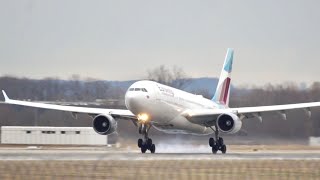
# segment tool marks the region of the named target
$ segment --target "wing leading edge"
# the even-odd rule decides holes
[[[8,97],[4,90],[2,90],[3,95],[5,99],[5,103],[10,104],[31,107],[46,109],[54,110],[65,111],[73,113],[81,113],[98,115],[99,114],[109,114],[117,118],[122,119],[120,118],[127,119],[136,119],[136,117],[130,110],[114,109],[93,108],[82,107],[70,106],[58,105],[41,103],[24,101],[17,100],[13,100]]]

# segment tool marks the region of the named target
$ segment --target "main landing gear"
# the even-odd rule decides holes
[[[141,150],[142,153],[144,153],[148,150],[150,150],[151,153],[155,153],[155,148],[156,150],[154,143],[153,145],[152,139],[148,137],[148,133],[150,128],[151,128],[151,125],[145,124],[139,124],[139,134],[141,134],[145,137],[142,139],[138,139],[138,146]]]
[[[215,139],[211,137],[209,140],[209,146],[212,147],[212,153],[215,154],[220,150],[223,154],[225,154],[227,150],[226,145],[225,146],[224,141],[222,137],[219,137],[219,132],[217,126],[215,126]]]

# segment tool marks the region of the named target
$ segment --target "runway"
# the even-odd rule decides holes
[[[215,154],[204,152],[198,152],[190,153],[190,149],[185,151],[171,152],[160,148],[160,152],[153,154],[149,153],[143,154],[135,148],[117,148],[65,147],[42,147],[33,146],[29,147],[10,147],[0,148],[0,179],[37,179],[145,179],[252,179],[320,179],[320,150],[311,148],[307,149],[295,148],[278,150],[261,148],[254,151],[247,147],[233,148],[226,154]]]
[[[67,150],[63,149],[62,150],[40,149],[0,149],[0,160],[62,160],[66,161],[71,160],[101,160],[105,161],[110,160],[127,160],[131,161],[148,160],[320,160],[320,150],[308,150],[294,151],[290,150],[272,151],[273,152],[267,151],[249,152],[239,151],[233,151],[226,154],[198,153],[158,153],[152,154],[149,152],[143,154],[138,151],[116,150],[112,149],[98,150],[89,150],[77,149],[79,150],[71,149]]]

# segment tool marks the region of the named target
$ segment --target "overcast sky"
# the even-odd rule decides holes
[[[279,83],[284,81],[305,82],[309,83],[320,80],[320,63],[319,59],[320,37],[320,1],[314,0],[267,0],[263,1],[251,0],[196,0],[100,0],[0,0],[0,75],[14,75],[33,78],[56,77],[67,79],[73,74],[78,74],[82,77],[90,77],[109,80],[119,80],[140,79],[146,76],[146,71],[162,64],[169,66],[176,65],[182,68],[190,77],[217,77],[220,73],[227,47],[235,48],[233,75],[233,83],[238,85],[253,84]]]

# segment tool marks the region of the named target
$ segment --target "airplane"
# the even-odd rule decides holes
[[[200,95],[196,95],[152,81],[146,80],[138,81],[132,84],[125,93],[125,104],[127,109],[108,109],[84,107],[67,106],[34,102],[15,100],[10,99],[2,89],[6,104],[10,104],[71,112],[73,116],[79,113],[85,113],[93,117],[92,125],[94,130],[99,134],[103,135],[107,135],[116,131],[117,127],[117,121],[122,120],[127,120],[131,121],[138,127],[138,131],[142,136],[137,143],[143,154],[148,150],[152,153],[155,153],[156,147],[149,135],[149,131],[151,127],[166,133],[172,133],[202,135],[207,135],[214,134],[209,140],[209,145],[214,155],[219,151],[226,154],[227,148],[223,139],[220,135],[222,133],[232,134],[236,133],[241,129],[243,119],[256,118],[262,121],[262,113],[269,112],[277,112],[281,114],[284,119],[286,119],[286,110],[303,108],[309,117],[311,116],[311,108],[320,106],[320,102],[314,102],[293,104],[266,106],[229,108],[229,100],[232,66],[233,62],[234,50],[229,48],[227,52],[216,90],[214,96],[210,99],[205,98]]]

